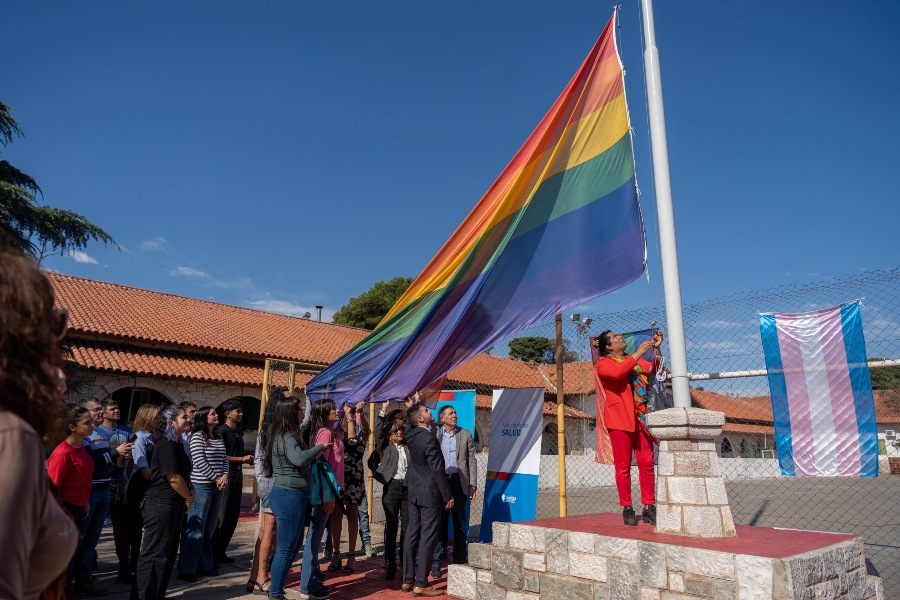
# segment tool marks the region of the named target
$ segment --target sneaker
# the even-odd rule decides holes
[[[431,577],[434,579],[440,579],[441,577],[441,571],[440,567],[433,567],[431,571]]]
[[[300,595],[301,600],[320,600],[328,597],[328,593],[320,590],[314,590],[316,591],[311,591],[305,594],[301,592]]]
[[[655,503],[650,505],[645,505],[642,512],[642,521],[652,525],[656,525],[656,507]]]
[[[177,577],[179,580],[191,583],[197,582],[199,579],[198,575],[191,573],[179,573]]]
[[[82,594],[90,596],[101,596],[107,594],[107,589],[96,586],[90,582],[85,582],[81,583],[76,583],[74,587],[74,592],[77,594]]]
[[[365,544],[363,550],[364,548],[365,555],[369,557],[373,557],[378,555],[377,551],[374,546],[370,543],[366,543],[368,544]]]
[[[623,519],[625,525],[633,526],[637,526],[637,520],[632,506],[626,506],[623,510]]]

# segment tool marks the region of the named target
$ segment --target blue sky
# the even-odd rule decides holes
[[[2,151],[5,158],[38,180],[46,203],[80,212],[115,236],[123,251],[91,245],[83,256],[48,259],[46,267],[65,273],[291,314],[324,304],[326,316],[379,279],[416,275],[479,199],[571,77],[603,28],[613,6],[595,2],[332,2],[55,3],[5,2],[0,47],[5,69],[0,99],[11,107],[26,135]],[[898,140],[900,129],[900,3],[888,1],[771,3],[721,0],[656,4],[684,300],[690,302],[739,291],[900,265]],[[652,302],[661,297],[645,112],[638,1],[622,5],[622,49],[650,256]],[[599,311],[646,307],[648,285],[643,279],[591,305]]]

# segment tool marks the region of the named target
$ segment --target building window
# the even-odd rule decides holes
[[[723,439],[721,446],[721,457],[733,457],[733,449],[730,441],[727,437]]]

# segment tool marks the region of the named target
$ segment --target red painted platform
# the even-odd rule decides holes
[[[331,589],[329,600],[371,599],[376,600],[409,600],[412,594],[400,592],[402,581],[402,570],[398,570],[396,578],[391,581],[384,581],[385,570],[383,557],[373,557],[371,558],[357,558],[355,572],[351,574],[340,572],[326,573],[327,578],[324,583]],[[299,569],[295,569],[289,574],[286,587],[299,591]],[[442,579],[432,581],[432,586],[437,589],[446,591],[446,583],[447,569],[446,564],[442,569]],[[444,599],[453,600],[453,597],[443,595]],[[326,567],[323,562],[322,568]]]
[[[685,547],[779,559],[819,549],[853,539],[855,535],[736,525],[737,537],[725,538],[699,538],[655,533],[655,527],[641,522],[636,527],[623,525],[621,513],[602,513],[598,514],[536,520],[516,524],[538,526],[650,542],[675,545]]]

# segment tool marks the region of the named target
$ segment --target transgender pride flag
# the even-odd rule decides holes
[[[773,410],[777,449],[782,473],[787,476],[855,476],[876,477],[878,473],[877,434],[874,405],[862,327],[859,301],[835,307],[802,314],[762,313],[759,317]]]

